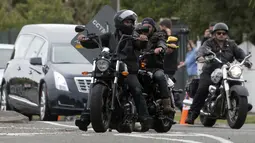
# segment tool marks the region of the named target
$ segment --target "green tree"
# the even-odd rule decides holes
[[[235,39],[239,44],[242,40],[242,34],[247,33],[249,39],[255,43],[255,25],[253,24],[255,21],[254,12],[255,0],[209,0],[211,1],[205,0],[166,0],[138,0],[140,1],[132,0],[122,0],[121,3],[122,8],[134,10],[138,15],[140,20],[145,17],[151,17],[158,21],[162,17],[170,17],[174,16],[178,17],[188,25],[191,30],[191,35],[202,35],[210,22],[214,21],[219,22],[224,22],[229,25],[231,38]]]
[[[73,9],[67,6],[60,0],[25,0],[15,1],[15,4],[13,3],[14,1],[2,0],[1,1],[0,5],[1,3],[0,16],[3,18],[0,22],[0,29],[20,28],[25,24],[47,23],[73,23],[73,17],[72,19]]]
[[[124,9],[130,9],[135,11],[138,15],[139,20],[140,20],[146,17],[151,17],[155,20],[158,21],[160,18],[165,17],[169,17],[173,16],[175,12],[179,7],[182,2],[182,0],[142,0],[121,0],[121,8]]]
[[[9,1],[7,0],[1,0],[0,3],[0,29],[4,30],[18,27],[23,24],[26,23],[26,19],[23,18],[17,10],[13,9],[10,5]]]
[[[22,3],[16,4],[16,8],[19,12],[27,21],[27,23],[71,23],[73,19],[72,20],[72,15],[73,11],[70,7],[66,6],[62,1],[63,0],[27,0],[27,3]]]
[[[75,23],[80,24],[85,24],[89,22],[93,16],[95,16],[97,12],[101,9],[101,7],[107,4],[110,4],[110,0],[69,0],[67,4],[74,10],[73,18]]]

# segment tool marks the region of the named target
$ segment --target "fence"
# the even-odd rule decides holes
[[[14,44],[20,30],[15,29],[11,29],[11,30],[4,31],[0,31],[0,43],[10,44]]]

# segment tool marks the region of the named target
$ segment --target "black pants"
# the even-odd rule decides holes
[[[180,98],[180,94],[173,94],[174,98],[175,106],[181,111],[182,111],[183,105],[183,104]],[[174,77],[175,71],[165,71],[165,74],[167,74],[169,78],[173,80],[174,84],[176,82]]]
[[[207,97],[209,92],[208,89],[209,87],[212,83],[210,75],[212,73],[208,71],[205,71],[201,73],[199,83],[198,88],[195,95],[193,99],[193,102],[191,106],[189,111],[193,114],[198,116],[200,112],[200,111],[204,105],[205,101],[205,100]]]
[[[159,86],[160,93],[162,98],[164,99],[165,98],[169,98],[170,92],[167,85],[167,80],[165,76],[164,71],[160,69],[159,69],[155,71],[153,75],[153,77],[155,81]]]
[[[135,105],[137,109],[138,115],[140,118],[144,118],[149,117],[149,115],[147,105],[145,99],[142,95],[142,86],[139,81],[136,74],[129,74],[126,79],[125,82],[128,84],[129,88],[130,91],[133,97],[135,104]]]

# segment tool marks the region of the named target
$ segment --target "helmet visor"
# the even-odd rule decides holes
[[[137,17],[136,13],[130,10],[127,10],[125,11],[118,16],[121,18],[121,21],[130,16],[134,16],[133,17],[136,23]]]

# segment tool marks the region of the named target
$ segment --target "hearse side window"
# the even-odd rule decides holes
[[[33,35],[20,35],[15,43],[15,51],[14,56],[15,60],[17,58],[23,58],[25,54],[26,50],[27,50],[31,42],[34,37]]]
[[[49,47],[48,41],[46,41],[40,50],[38,55],[37,56],[37,57],[41,57],[42,59],[42,64],[45,65],[47,61],[48,49],[48,45]]]
[[[40,49],[43,45],[45,41],[45,40],[39,37],[35,37],[31,44],[30,45],[28,51],[26,52],[25,59],[28,59],[33,57],[37,57],[38,54]]]

